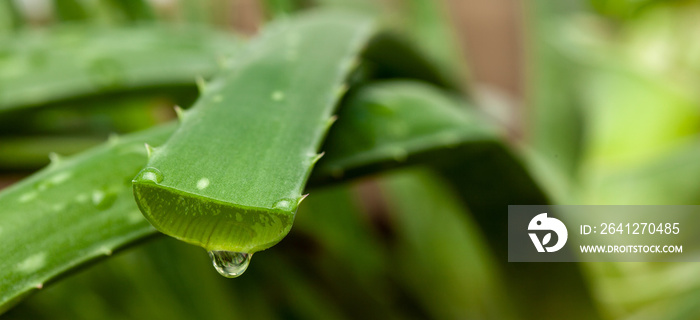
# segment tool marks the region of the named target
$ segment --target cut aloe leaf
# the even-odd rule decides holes
[[[159,231],[183,241],[203,247],[215,255],[230,252],[250,254],[268,248],[279,241],[289,232],[308,177],[314,164],[319,158],[318,149],[332,120],[331,116],[342,93],[344,80],[369,37],[372,25],[370,20],[360,16],[330,12],[315,12],[294,18],[277,22],[237,57],[238,62],[229,72],[206,87],[204,93],[191,110],[182,114],[180,127],[165,144],[153,150],[147,165],[134,179],[134,196],[143,214]],[[234,269],[246,259],[236,259],[230,266]]]
[[[146,25],[130,27],[112,28],[94,26],[90,28],[78,25],[69,25],[42,31],[23,31],[14,35],[0,38],[0,111],[98,94],[145,88],[194,84],[196,76],[209,77],[221,69],[220,63],[236,51],[240,43],[235,37],[204,28]],[[66,81],[66,75],[70,75],[70,81]]]

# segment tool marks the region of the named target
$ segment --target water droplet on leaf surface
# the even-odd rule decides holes
[[[214,267],[218,273],[227,278],[234,278],[239,276],[245,272],[251,260],[252,254],[238,252],[224,251],[208,251],[209,255],[212,261]]]
[[[140,171],[135,178],[134,181],[144,182],[161,183],[164,177],[162,173],[158,169],[151,167],[147,167]]]

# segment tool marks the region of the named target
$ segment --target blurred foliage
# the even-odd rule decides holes
[[[301,207],[291,235],[275,248],[258,254],[246,275],[233,281],[217,276],[203,251],[170,239],[158,238],[99,263],[45,288],[1,317],[5,319],[55,319],[330,318],[471,318],[514,319],[518,318],[697,319],[700,315],[700,265],[689,263],[508,264],[505,260],[504,232],[506,204],[698,204],[700,197],[700,52],[700,5],[696,1],[626,0],[532,1],[525,5],[527,62],[526,135],[515,152],[505,143],[470,145],[459,159],[436,155],[436,170],[409,169],[328,188],[314,193]],[[64,84],[84,67],[89,54],[113,54],[134,44],[126,32],[98,48],[86,44],[54,52],[49,61],[59,70],[50,77],[17,69],[46,41],[21,39],[66,27],[123,32],[150,23],[168,27],[214,27],[231,39],[232,25],[252,23],[235,14],[242,2],[210,0],[148,1],[143,0],[29,1],[0,1],[0,61],[0,105],[0,171],[14,174],[37,169],[48,162],[47,152],[75,153],[106,139],[110,132],[124,133],[147,128],[172,118],[171,104],[189,106],[196,96],[194,76],[211,77],[228,60],[193,54],[174,64],[184,68],[195,60],[200,69],[185,69],[179,76],[126,86],[81,87],[75,91],[57,90],[50,98],[27,91],[24,102],[8,102],[23,89],[36,89],[42,82]],[[418,44],[415,55],[393,56],[381,49],[368,55],[367,74],[378,78],[411,77],[451,89],[457,94],[473,83],[459,58],[444,1],[358,1],[336,0],[298,1],[266,0],[257,4],[265,19],[275,19],[314,6],[333,6],[375,14],[407,43]],[[156,45],[131,70],[163,62]],[[217,39],[208,46],[180,44],[194,51],[210,52],[220,44]],[[439,67],[436,73],[422,67],[432,63]],[[521,151],[527,162],[509,155]],[[556,280],[542,285],[544,274]],[[387,62],[400,61],[393,70]]]

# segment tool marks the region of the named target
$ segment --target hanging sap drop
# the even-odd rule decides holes
[[[249,265],[252,254],[238,252],[224,251],[209,251],[209,255],[212,261],[212,263],[217,272],[223,276],[229,278],[235,278],[243,274]]]

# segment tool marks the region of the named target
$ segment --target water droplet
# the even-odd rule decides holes
[[[251,260],[252,254],[238,252],[224,251],[208,251],[209,255],[212,261],[214,267],[218,273],[227,278],[234,278],[243,274],[246,270]]]
[[[148,167],[141,170],[134,179],[135,182],[144,182],[159,183],[163,181],[164,177],[164,175],[157,169],[152,167]]]

